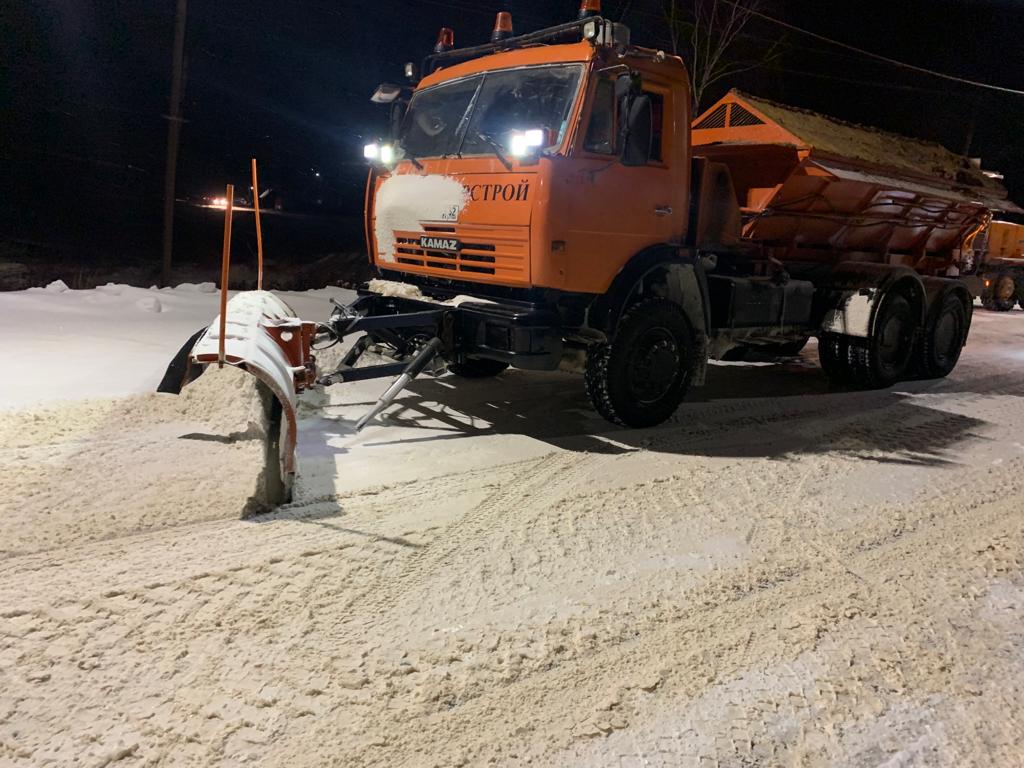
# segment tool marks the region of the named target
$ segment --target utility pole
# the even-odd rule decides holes
[[[186,25],[187,0],[177,0],[172,69],[172,79],[169,110],[166,116],[168,123],[165,178],[162,253],[161,285],[167,286],[171,280],[173,244],[174,207],[175,203],[177,161],[182,121],[181,114],[181,102],[183,87],[184,42]]]
[[[979,94],[973,103],[966,133],[964,146],[963,155],[969,157],[971,152],[973,142],[976,129],[978,116],[983,96]]]

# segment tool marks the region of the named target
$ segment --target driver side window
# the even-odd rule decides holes
[[[601,78],[596,85],[594,93],[594,100],[584,145],[584,149],[589,152],[611,155],[615,153],[615,136],[616,132],[614,83],[607,78]]]

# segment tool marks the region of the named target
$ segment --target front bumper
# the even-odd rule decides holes
[[[442,302],[429,297],[415,298],[382,295],[365,289],[349,309],[361,316],[346,332],[365,331],[371,335],[385,335],[403,328],[406,333],[414,331],[430,331],[442,340],[442,356],[450,362],[462,362],[468,359],[488,359],[504,362],[514,367],[533,370],[555,370],[562,358],[562,326],[559,313],[552,307],[530,303],[462,296],[455,300]]]

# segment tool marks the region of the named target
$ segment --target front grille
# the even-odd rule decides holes
[[[471,224],[445,225],[432,224],[424,226],[423,232],[395,231],[394,262],[404,270],[424,274],[433,274],[450,278],[461,273],[468,279],[512,285],[529,285],[529,227],[498,227]],[[456,252],[425,249],[420,246],[420,237],[424,234],[452,237],[460,243]]]

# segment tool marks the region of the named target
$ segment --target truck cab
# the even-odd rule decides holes
[[[448,282],[526,290],[539,289],[602,295],[626,262],[649,245],[685,241],[688,222],[690,101],[686,69],[679,58],[635,48],[621,56],[613,46],[584,41],[503,51],[437,69],[421,79],[410,99],[393,149],[394,165],[377,168],[370,183],[368,241],[374,263],[381,271]],[[627,103],[647,111],[643,133],[628,126]]]
[[[447,28],[410,89],[382,86],[374,100],[392,102],[394,135],[365,149],[371,163],[365,210],[368,253],[384,282],[414,287],[426,303],[421,307],[388,303],[381,311],[400,313],[458,299],[449,339],[441,342],[438,353],[457,375],[492,376],[510,365],[526,369],[582,368],[593,406],[612,422],[638,427],[660,423],[672,415],[690,385],[704,383],[708,360],[752,351],[794,355],[813,336],[819,337],[819,358],[830,379],[841,386],[884,387],[909,376],[943,376],[953,370],[969,332],[972,299],[956,268],[961,244],[978,231],[1006,194],[979,169],[941,147],[734,93],[693,122],[688,72],[681,58],[631,44],[628,29],[600,17],[595,0],[584,0],[579,21],[513,38],[508,13],[499,13],[491,44],[455,50]],[[379,283],[369,292],[391,291]]]
[[[693,230],[708,231],[708,211],[719,210],[717,231],[725,240],[738,241],[738,209],[727,189],[718,189],[719,206],[702,205],[703,217],[695,217],[691,200],[694,172],[689,137],[691,99],[687,69],[679,57],[629,44],[627,28],[596,16],[537,34],[464,50],[443,50],[451,32],[442,29],[437,54],[425,60],[424,73],[406,98],[394,96],[394,136],[365,150],[371,164],[366,203],[367,244],[371,259],[384,280],[413,285],[431,298],[470,297],[460,314],[459,339],[446,358],[454,371],[498,371],[506,365],[548,370],[585,357],[612,334],[639,283],[660,282],[659,295],[675,303],[687,328],[686,354],[700,361],[685,378],[702,378],[705,357],[707,314]],[[683,377],[650,361],[663,385],[682,388]],[[654,356],[665,365],[676,366],[678,349]],[[381,86],[381,101],[400,89]]]

